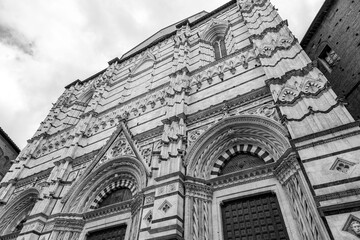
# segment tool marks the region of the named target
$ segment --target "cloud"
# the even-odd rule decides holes
[[[15,30],[8,27],[0,24],[0,42],[6,45],[15,47],[17,48],[24,53],[29,55],[33,55],[33,47],[34,43],[29,41],[24,35],[20,33]]]
[[[228,2],[223,0],[151,0],[135,0],[127,1],[109,0],[105,1],[95,0],[64,0],[60,1],[32,0],[30,5],[27,0],[0,0],[0,79],[1,89],[0,100],[1,126],[22,149],[26,145],[26,140],[32,137],[41,122],[46,116],[52,105],[62,93],[66,85],[77,79],[84,79],[105,68],[108,61],[123,54],[156,32],[165,27],[204,10],[209,12]],[[297,37],[306,31],[305,20],[310,23],[317,11],[317,7],[322,0],[273,0],[284,19],[289,19],[290,25]]]

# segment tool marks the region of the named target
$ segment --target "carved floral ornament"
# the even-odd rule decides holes
[[[112,159],[121,156],[134,156],[135,158],[135,154],[132,148],[129,143],[125,137],[123,133],[121,133],[121,134],[115,141],[111,146],[110,148],[99,161],[98,165],[102,164],[110,159]]]
[[[210,178],[210,172],[216,161],[216,156],[219,155],[233,144],[251,144],[259,147],[270,153],[274,158],[275,162],[290,146],[287,137],[287,132],[279,123],[267,118],[259,116],[255,116],[241,115],[243,116],[229,117],[219,122],[204,132],[193,144],[190,148],[186,157],[185,162],[189,175],[196,177],[206,178]]]
[[[256,47],[258,54],[259,52],[259,57],[264,58],[269,58],[273,56],[276,51],[288,49],[296,43],[296,38],[290,33],[286,34],[280,34],[282,35],[276,37],[276,39],[273,39],[269,42],[267,42],[263,43],[263,40],[255,40],[253,41],[260,44],[260,45]]]
[[[118,180],[112,179],[114,180],[108,181],[108,185],[102,190],[98,193],[96,195],[95,199],[90,201],[91,202],[90,209],[96,209],[103,200],[113,191],[122,187],[124,187],[130,189],[132,196],[135,196],[138,190],[138,187],[135,178],[128,174],[122,174],[117,176]]]
[[[305,77],[294,77],[286,84],[282,86],[280,85],[271,85],[272,94],[274,99],[277,103],[292,103],[302,95],[315,95],[321,91],[327,88],[327,81],[322,73],[317,73],[317,76],[313,77],[310,74]]]

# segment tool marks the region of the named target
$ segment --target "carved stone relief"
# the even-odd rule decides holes
[[[350,215],[347,220],[342,230],[347,232],[359,238],[360,238],[360,219],[357,217],[353,215]]]
[[[331,170],[346,174],[349,174],[353,167],[354,166],[357,164],[350,161],[348,161],[342,158],[336,158],[336,159],[330,169]]]
[[[126,155],[135,157],[135,154],[131,146],[125,136],[123,132],[122,132],[117,138],[104,155],[100,160],[98,164],[99,165],[104,163],[109,159],[121,156],[126,156]]]

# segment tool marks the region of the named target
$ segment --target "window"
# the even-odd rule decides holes
[[[214,47],[215,60],[218,60],[226,56],[227,55],[226,50],[224,38],[219,36],[212,42],[213,49]]]
[[[340,57],[337,55],[335,51],[331,49],[327,44],[319,56],[319,59],[322,64],[326,69],[329,72],[331,72],[334,66],[340,61]]]
[[[230,27],[228,22],[223,20],[217,19],[211,19],[205,28],[200,37],[205,46],[199,46],[202,48],[200,52],[203,53],[204,61],[209,62],[220,59],[228,55],[227,54],[225,40],[229,35]],[[206,59],[210,55],[212,59]]]

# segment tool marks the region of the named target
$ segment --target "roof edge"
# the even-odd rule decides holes
[[[314,19],[304,36],[300,44],[302,47],[303,48],[307,47],[311,39],[321,24],[323,20],[327,14],[329,9],[331,8],[335,1],[336,0],[325,0],[325,1],[317,14]]]
[[[3,136],[3,137],[11,146],[17,153],[18,154],[20,153],[20,149],[19,148],[8,135],[0,126],[0,135]]]
[[[232,0],[228,2],[217,8],[209,13],[204,10],[203,10],[184,19],[169,25],[168,26],[161,29],[140,43],[123,54],[120,59],[116,57],[108,62],[109,66],[110,65],[115,62],[121,63],[140,53],[166,39],[175,34],[177,30],[171,32],[165,35],[160,37],[132,54],[127,56],[123,58],[123,56],[130,52],[138,46],[152,37],[161,31],[169,27],[175,25],[177,29],[178,28],[179,28],[185,24],[189,24],[190,26],[194,26],[215,14],[216,14],[222,10],[236,3],[236,0]],[[69,89],[72,86],[78,83],[82,84],[99,75],[105,72],[107,68],[105,68],[99,72],[89,77],[84,80],[80,80],[78,79],[69,84],[65,86],[65,89]],[[197,19],[190,23],[189,22],[189,18],[193,17],[201,13],[206,13],[205,15]]]

